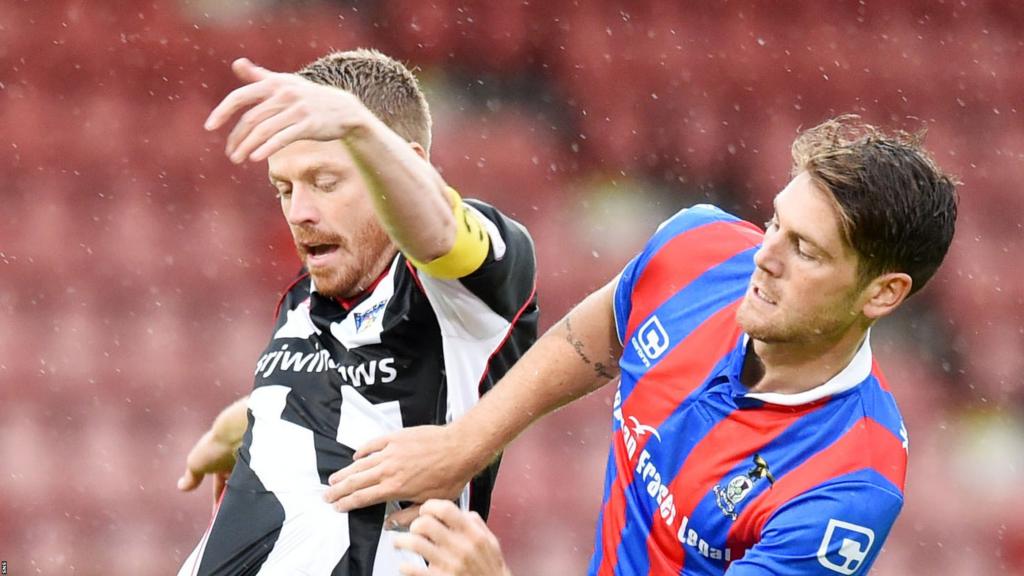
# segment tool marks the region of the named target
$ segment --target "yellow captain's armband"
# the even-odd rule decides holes
[[[455,190],[449,187],[447,191],[452,202],[454,215],[456,222],[456,237],[452,249],[446,254],[427,263],[422,263],[410,258],[409,259],[418,269],[436,278],[448,280],[464,277],[475,271],[482,265],[489,251],[490,239],[478,215],[464,205],[460,196]]]

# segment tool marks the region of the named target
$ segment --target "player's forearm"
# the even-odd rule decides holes
[[[532,423],[547,414],[605,385],[620,373],[617,362],[622,350],[616,336],[612,311],[612,296],[613,286],[609,285],[588,297],[546,333],[478,404],[451,425],[466,433],[459,435],[478,444],[468,447],[477,466],[482,468],[501,450]]]
[[[373,116],[360,129],[352,130],[344,141],[367,185],[377,213],[389,235],[404,253],[421,262],[429,262],[448,253],[452,247],[455,239],[455,220],[450,202],[445,191],[445,183],[428,161],[418,155],[410,144]]]

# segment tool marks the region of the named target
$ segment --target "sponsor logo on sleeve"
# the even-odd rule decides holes
[[[859,525],[830,518],[816,557],[820,564],[831,571],[848,576],[855,574],[864,564],[874,542],[875,537],[873,530]]]

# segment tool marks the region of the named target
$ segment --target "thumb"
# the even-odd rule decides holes
[[[247,58],[238,58],[232,64],[232,69],[238,78],[243,81],[249,83],[261,80],[269,76],[271,72],[263,68],[256,65]]]
[[[177,488],[181,491],[190,491],[195,489],[202,483],[203,475],[196,473],[190,469],[187,469],[177,482]]]
[[[420,505],[416,505],[411,507],[397,511],[389,515],[385,520],[385,528],[392,530],[400,528],[408,528],[411,523],[418,517],[420,509]]]

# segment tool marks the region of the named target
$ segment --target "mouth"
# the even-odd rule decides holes
[[[758,286],[752,284],[752,292],[755,297],[764,302],[772,306],[777,305],[777,301],[763,292]]]
[[[311,266],[323,263],[339,250],[339,244],[302,244],[302,248],[307,257],[307,264]]]

